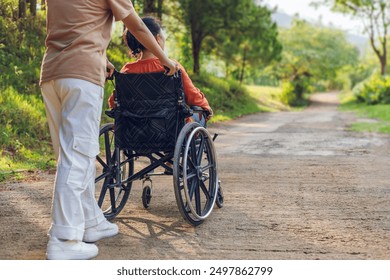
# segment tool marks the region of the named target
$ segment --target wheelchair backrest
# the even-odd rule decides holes
[[[135,74],[119,73],[115,73],[116,102],[115,113],[115,140],[116,146],[122,149],[128,149],[140,154],[147,154],[157,152],[165,152],[174,150],[176,139],[179,132],[184,125],[184,111],[185,105],[184,94],[180,71],[173,76],[166,76],[163,72]]]

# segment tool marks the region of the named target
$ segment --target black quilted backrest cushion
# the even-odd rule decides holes
[[[167,76],[163,73],[127,74],[119,73],[115,74],[117,103],[115,123],[116,145],[123,149],[129,149],[141,154],[145,154],[162,151],[173,151],[178,133],[183,125],[184,119],[180,114],[178,103],[179,98],[184,99],[183,89],[180,72],[175,76]]]

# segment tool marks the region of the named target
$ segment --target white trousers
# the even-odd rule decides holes
[[[57,160],[57,169],[52,204],[52,223],[49,232],[50,237],[67,240],[82,240],[86,228],[93,227],[105,220],[104,216],[95,199],[95,185],[94,181],[96,171],[95,158],[99,151],[99,129],[104,91],[102,87],[84,80],[67,78],[54,80],[42,84],[42,94],[45,105],[48,122],[53,145]]]

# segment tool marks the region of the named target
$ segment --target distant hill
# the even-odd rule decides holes
[[[291,25],[293,17],[287,14],[279,12],[274,12],[272,15],[272,20],[277,23],[278,26],[280,27],[289,28]]]
[[[348,41],[359,49],[360,53],[363,53],[366,48],[368,47],[369,43],[368,38],[365,37],[360,35],[348,33],[346,33],[346,37]],[[292,21],[294,17],[285,13],[281,12],[275,12],[271,15],[273,20],[279,27],[286,28],[290,28],[291,26]]]
[[[347,40],[353,45],[354,45],[359,49],[360,53],[363,53],[368,46],[369,48],[369,42],[368,38],[358,35],[347,33],[346,36]]]

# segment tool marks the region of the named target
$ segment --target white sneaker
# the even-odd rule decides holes
[[[95,244],[90,244],[80,241],[68,240],[70,241],[62,241],[54,239],[50,239],[48,243],[46,256],[48,260],[85,260],[93,258],[98,255],[98,248]]]
[[[101,239],[114,236],[118,234],[119,230],[117,225],[109,222],[106,220],[94,227],[88,228],[85,230],[83,240],[85,242],[95,242]]]

